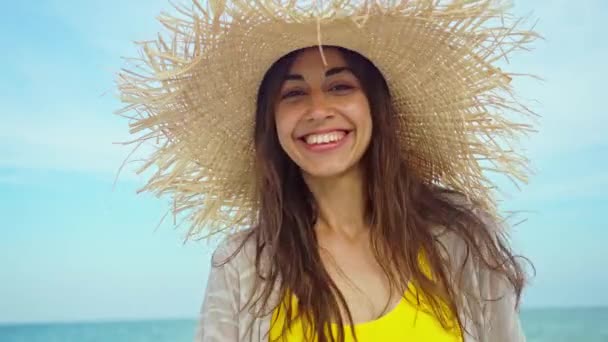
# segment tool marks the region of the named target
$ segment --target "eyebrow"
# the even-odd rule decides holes
[[[346,71],[352,73],[352,69],[348,67],[344,66],[345,67],[335,67],[330,69],[325,72],[325,77],[327,77]],[[304,80],[303,76],[299,74],[289,74],[285,76],[284,81],[291,80]]]

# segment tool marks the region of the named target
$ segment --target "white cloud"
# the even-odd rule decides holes
[[[3,108],[0,114],[0,169],[44,169],[98,173],[113,177],[132,148],[112,144],[134,138],[128,134],[127,120],[112,114],[122,106],[113,96],[116,92],[113,77],[121,65],[120,55],[128,46],[135,55],[135,47],[130,43],[137,30],[149,29],[154,20],[153,16],[169,4],[164,0],[162,5],[144,1],[123,3],[104,1],[75,2],[69,6],[59,1],[51,1],[31,9],[43,13],[38,15],[57,27],[68,27],[69,38],[63,37],[50,47],[42,43],[43,50],[35,43],[42,38],[37,36],[24,36],[23,41],[33,42],[16,48],[18,53],[8,56],[8,65],[17,79],[4,78],[1,86],[10,93],[3,102]],[[121,179],[135,177],[127,168],[121,175]],[[5,176],[4,182],[17,181],[14,177]],[[73,42],[73,34],[82,38]]]
[[[0,144],[2,152],[0,159],[0,165],[4,167],[31,169],[39,168],[69,171],[80,171],[110,174],[114,174],[130,150],[122,146],[113,144],[113,141],[125,140],[118,134],[120,130],[109,120],[88,117],[80,118],[75,114],[71,116],[75,120],[67,120],[61,117],[53,121],[54,113],[48,113],[48,119],[42,120],[27,120],[20,118],[3,122],[3,128],[0,134]]]

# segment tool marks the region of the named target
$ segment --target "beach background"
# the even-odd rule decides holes
[[[0,23],[2,77],[0,81],[0,229],[0,341],[191,341],[206,283],[212,245],[200,242],[183,243],[185,229],[174,229],[171,218],[158,225],[170,206],[170,199],[135,193],[145,181],[133,172],[137,164],[128,164],[116,180],[117,171],[131,148],[111,143],[129,140],[127,121],[111,113],[122,106],[116,96],[114,77],[125,61],[120,58],[138,56],[133,41],[151,39],[162,27],[153,17],[171,8],[167,0],[91,0],[85,1],[41,0],[34,3],[13,1],[3,5],[4,15]],[[598,0],[572,1],[515,1],[513,11],[540,19],[535,27],[546,39],[536,42],[534,53],[516,55],[504,68],[541,75],[545,81],[517,77],[514,82],[522,98],[536,98],[530,104],[541,116],[538,134],[521,141],[536,170],[528,185],[517,190],[504,179],[508,195],[500,208],[522,211],[513,222],[524,221],[514,227],[512,237],[514,249],[532,260],[537,272],[523,296],[521,319],[529,341],[608,341],[608,271],[608,230],[605,215],[608,210],[608,117],[605,106],[605,84],[608,77],[608,2]]]
[[[196,325],[196,320],[149,320],[142,321],[98,322],[90,323],[35,324],[0,326],[0,341],[7,342],[63,342],[68,341],[91,342],[143,342],[147,341],[168,342],[192,342]],[[528,309],[523,311],[521,316],[524,329],[528,342],[601,342],[608,341],[608,309],[604,308],[556,308],[551,309]]]

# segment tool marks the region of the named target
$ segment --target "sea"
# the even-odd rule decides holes
[[[0,342],[142,342],[146,341],[165,342],[192,342],[196,325],[195,320],[148,320],[146,321],[100,322],[28,324],[0,324]],[[604,308],[574,308],[526,309],[521,312],[521,320],[528,342],[608,342],[608,307]]]

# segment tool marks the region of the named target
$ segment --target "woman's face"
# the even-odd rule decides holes
[[[309,48],[301,52],[294,61],[281,87],[275,105],[275,118],[278,137],[280,144],[286,153],[306,174],[317,177],[330,177],[342,174],[358,165],[371,140],[372,124],[369,102],[358,80],[349,68],[340,51],[334,48],[324,48],[327,64],[325,68],[318,48]]]

